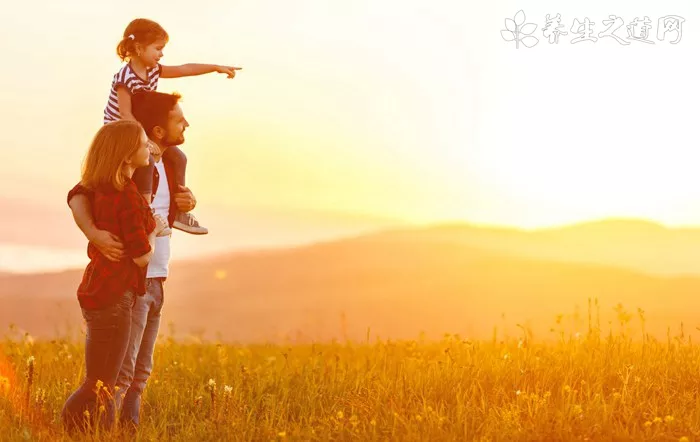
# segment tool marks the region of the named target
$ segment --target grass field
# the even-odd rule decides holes
[[[180,343],[162,337],[156,348],[154,373],[145,392],[139,440],[465,440],[694,440],[700,436],[700,349],[684,332],[660,341],[642,334],[634,340],[630,324],[643,325],[643,311],[634,316],[619,310],[620,325],[602,333],[598,324],[581,333],[565,333],[560,316],[553,321],[553,340],[537,342],[524,328],[522,336],[500,338],[496,329],[492,340],[474,342],[448,333],[440,342],[370,340],[363,343],[334,343],[303,345],[229,345],[213,343]],[[30,336],[9,335],[0,345],[0,440],[69,440],[60,423],[60,410],[65,399],[81,382],[83,375],[83,346],[79,339],[33,342]],[[82,436],[82,440],[118,440],[125,435],[119,431]]]

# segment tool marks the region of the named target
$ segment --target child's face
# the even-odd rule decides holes
[[[152,68],[156,66],[159,62],[163,55],[163,50],[165,46],[166,42],[162,40],[158,40],[144,47],[141,53],[141,59],[148,68]]]

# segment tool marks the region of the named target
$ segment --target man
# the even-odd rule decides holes
[[[154,254],[147,269],[146,294],[138,297],[132,311],[130,340],[124,361],[118,377],[116,394],[117,408],[121,407],[121,421],[138,428],[141,397],[152,368],[154,347],[157,337],[164,297],[163,284],[168,275],[170,255],[170,236],[156,237]],[[195,209],[196,200],[190,190],[183,186],[176,187],[174,174],[170,165],[162,160],[162,154],[169,148],[183,143],[185,130],[189,125],[178,102],[181,96],[175,94],[167,94],[149,91],[135,93],[132,98],[132,112],[136,120],[140,122],[158,152],[152,155],[155,163],[151,207],[154,213],[167,218],[171,228],[178,209],[184,213]],[[118,237],[95,226],[91,212],[90,200],[92,196],[89,190],[77,185],[69,192],[68,201],[76,223],[88,239],[110,260],[118,261],[124,258],[123,246]]]

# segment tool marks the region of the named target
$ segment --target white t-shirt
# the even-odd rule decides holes
[[[170,254],[170,236],[155,237],[155,249],[147,270],[147,278],[166,277],[168,276]],[[167,220],[169,214],[170,200],[170,195],[165,168],[162,159],[154,164],[159,174],[159,184],[154,198],[150,206],[155,210],[155,214],[160,215]]]

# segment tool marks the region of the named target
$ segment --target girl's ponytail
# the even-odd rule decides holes
[[[132,34],[127,35],[118,44],[116,50],[117,54],[122,61],[124,61],[136,52],[135,41],[135,36]]]

